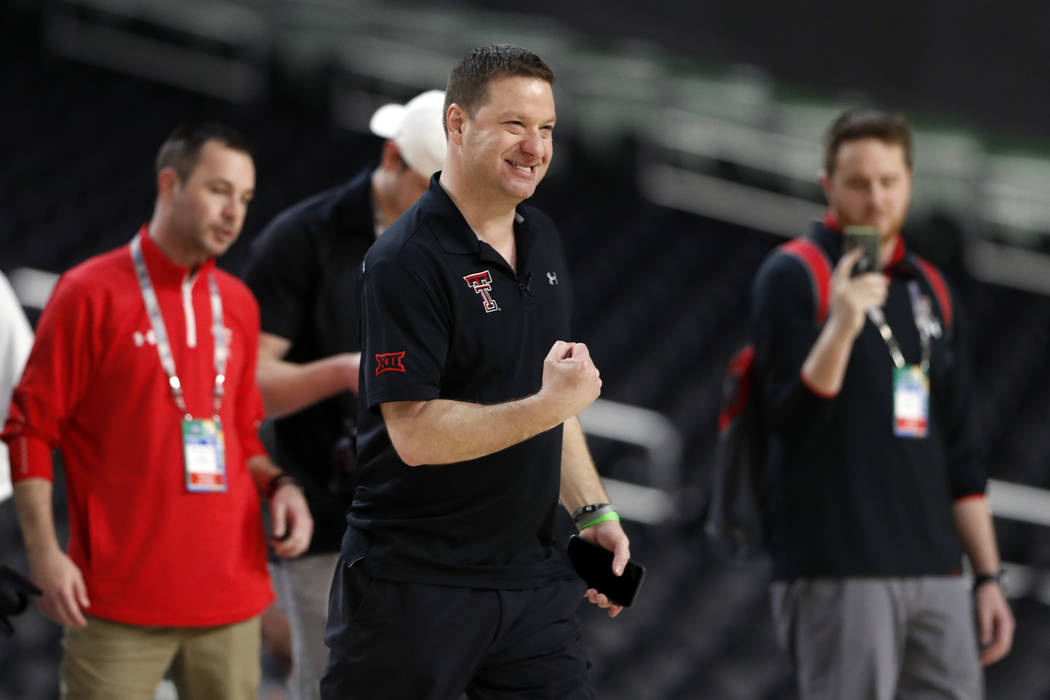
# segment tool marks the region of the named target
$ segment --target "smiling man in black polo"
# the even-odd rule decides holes
[[[584,513],[582,535],[615,551],[613,570],[620,574],[629,557],[628,541],[598,479],[577,416],[600,394],[601,380],[584,344],[569,342],[570,280],[555,225],[543,214],[521,204],[542,180],[552,156],[555,115],[551,70],[534,54],[512,46],[488,46],[470,52],[452,72],[446,94],[447,155],[444,169],[416,205],[394,223],[366,256],[363,277],[358,485],[331,594],[327,640],[331,653],[321,690],[324,698],[445,699],[470,698],[592,698],[593,690],[575,612],[586,589],[557,550],[553,523],[559,499],[571,513]],[[586,596],[615,615],[620,609],[592,590]]]

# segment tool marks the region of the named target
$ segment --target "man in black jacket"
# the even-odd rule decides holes
[[[833,265],[827,321],[815,325],[815,298],[810,275],[795,257],[775,253],[764,263],[754,284],[752,326],[763,412],[771,434],[781,495],[775,519],[773,610],[778,637],[792,659],[803,699],[944,697],[983,698],[982,664],[992,663],[1009,652],[1015,623],[999,581],[1000,561],[985,495],[986,477],[975,435],[975,414],[959,319],[953,318],[950,297],[938,272],[907,250],[900,233],[910,201],[912,177],[911,135],[904,119],[869,109],[843,113],[828,130],[822,184],[830,206],[826,218],[808,233]],[[850,226],[874,226],[880,231],[880,271],[854,275],[861,250],[844,251],[842,230]],[[972,593],[959,574],[964,551],[976,576]]]
[[[582,582],[567,564],[556,535],[557,508],[572,513],[582,537],[612,550],[612,573],[621,575],[629,559],[629,541],[599,479],[577,416],[600,394],[601,378],[585,344],[570,341],[571,281],[557,228],[541,211],[524,204],[545,176],[552,157],[556,116],[550,68],[536,55],[519,47],[491,45],[469,52],[452,71],[446,91],[445,122],[449,145],[442,173],[432,178],[428,191],[369,249],[362,274],[362,342],[357,485],[330,598],[326,640],[331,652],[320,690],[325,699],[454,700],[461,697],[514,700],[525,698],[594,698],[577,610],[584,596],[616,615],[621,608]]]

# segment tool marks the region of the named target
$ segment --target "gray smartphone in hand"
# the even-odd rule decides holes
[[[847,254],[855,248],[860,247],[864,251],[862,256],[853,269],[853,277],[870,272],[875,272],[879,270],[880,233],[878,228],[873,226],[846,226],[844,230],[843,254]]]

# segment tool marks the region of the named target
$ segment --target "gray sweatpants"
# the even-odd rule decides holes
[[[307,555],[296,559],[278,561],[272,565],[273,580],[279,604],[287,617],[292,638],[292,672],[288,686],[290,700],[320,700],[320,679],[328,660],[328,649],[324,642],[329,593],[339,553]]]
[[[771,585],[771,602],[776,635],[795,667],[801,700],[981,700],[984,696],[983,676],[979,661],[972,599],[966,582],[958,577],[802,579],[788,583],[778,582]]]

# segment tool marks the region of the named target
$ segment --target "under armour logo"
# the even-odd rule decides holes
[[[490,272],[486,270],[465,276],[464,279],[470,288],[472,288],[476,293],[481,295],[485,312],[489,313],[500,310],[498,304],[489,293],[492,289]]]
[[[557,274],[553,272],[547,272],[546,274],[550,285],[553,286],[558,284]]]
[[[399,352],[376,354],[377,367],[375,372],[376,376],[388,371],[402,372],[406,371],[402,361],[407,351],[401,351]]]
[[[139,331],[134,332],[133,339],[134,344],[138,347],[142,347],[147,342],[151,345],[156,345],[156,337],[153,330],[151,329],[144,334]]]

